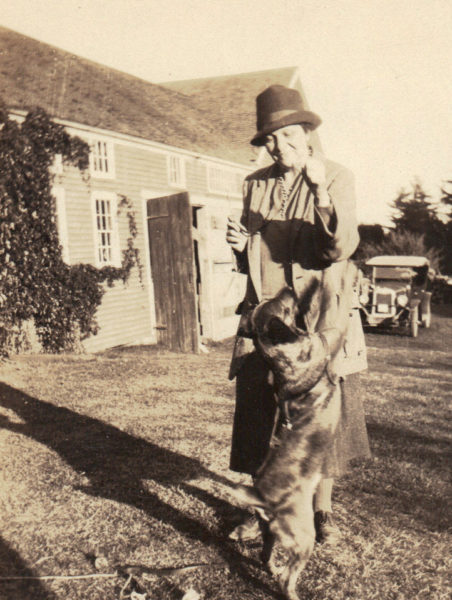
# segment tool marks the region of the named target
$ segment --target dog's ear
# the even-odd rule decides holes
[[[294,330],[280,319],[281,318],[275,316],[270,319],[266,325],[264,335],[270,340],[273,345],[280,344],[291,343],[295,342],[298,338],[298,336]]]
[[[253,331],[251,319],[252,315],[251,311],[241,315],[241,317],[237,334],[242,337],[253,338]]]

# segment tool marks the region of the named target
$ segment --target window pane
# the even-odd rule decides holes
[[[114,232],[115,223],[112,214],[114,206],[110,200],[96,199],[96,216],[97,238],[97,251],[99,258],[99,262],[102,264],[111,264],[115,255],[113,244],[115,239]]]
[[[183,184],[184,175],[183,160],[180,156],[170,156],[168,164],[168,172],[169,182],[173,184]]]
[[[92,163],[92,168],[94,172],[107,174],[110,172],[112,164],[112,156],[109,156],[109,143],[107,142],[98,140],[93,143],[91,147]]]

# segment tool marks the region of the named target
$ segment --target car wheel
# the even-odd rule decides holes
[[[410,333],[411,337],[417,337],[418,335],[418,330],[419,324],[418,320],[419,314],[419,309],[420,308],[416,307],[411,311],[410,316]]]

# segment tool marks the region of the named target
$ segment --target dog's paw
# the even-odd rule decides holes
[[[234,541],[242,541],[253,540],[260,536],[261,533],[258,521],[255,516],[250,516],[242,523],[235,527],[229,535],[228,538]]]

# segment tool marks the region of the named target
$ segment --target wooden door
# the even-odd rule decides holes
[[[173,350],[188,352],[199,352],[199,340],[195,283],[191,209],[187,192],[174,195],[147,200],[147,214],[150,250],[151,269],[154,287],[157,335],[158,342]]]

